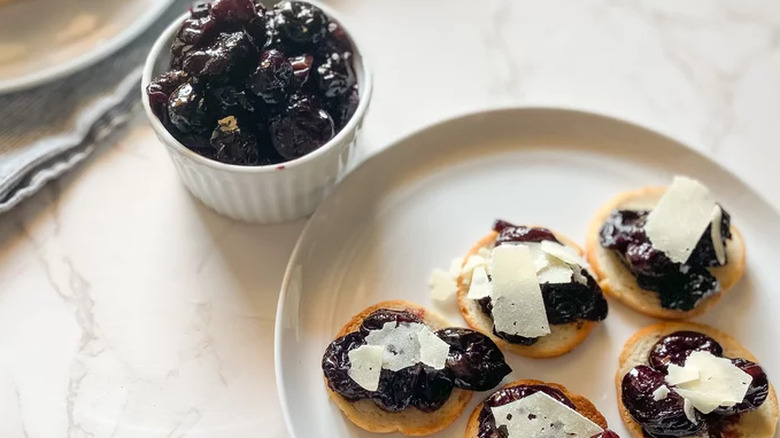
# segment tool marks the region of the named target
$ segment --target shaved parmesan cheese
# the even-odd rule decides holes
[[[542,296],[540,284],[566,284],[573,281],[586,285],[588,281],[581,271],[587,267],[587,262],[573,249],[551,241],[504,244],[494,248],[491,253],[470,256],[466,261],[462,271],[464,281],[469,287],[467,298],[476,300],[490,296],[493,304],[492,316],[496,330],[510,334],[528,337],[539,337],[551,333]]]
[[[664,400],[667,398],[670,391],[668,387],[665,385],[661,385],[660,387],[656,389],[653,393],[653,397],[654,401],[659,401]]]
[[[360,386],[369,391],[376,391],[378,388],[385,350],[383,346],[363,345],[348,352],[350,367],[348,371],[348,376]]]
[[[490,296],[492,288],[488,277],[484,267],[480,266],[474,268],[471,279],[469,291],[466,297],[473,300],[478,300]]]
[[[506,427],[509,438],[548,438],[553,437],[582,438],[590,438],[604,431],[601,427],[572,409],[540,391],[528,396],[501,406],[491,407],[490,409],[498,427]]]
[[[674,386],[673,390],[687,401],[696,409],[704,414],[708,414],[719,407],[731,407],[742,402],[753,379],[751,376],[733,364],[729,359],[717,357],[706,351],[695,351],[687,358],[684,367],[670,365],[666,383]],[[670,383],[674,381],[679,383]],[[695,374],[696,378],[692,379]]]
[[[404,368],[412,366],[418,363],[420,358],[420,346],[418,334],[422,327],[422,324],[402,324],[398,325],[394,322],[388,322],[383,325],[382,329],[371,331],[365,338],[367,345],[385,346],[384,355],[383,368],[393,371],[398,371]]]
[[[521,245],[503,245],[493,249],[492,266],[493,289],[491,297],[493,302],[492,314],[496,330],[507,334],[528,337],[539,337],[549,334],[550,330],[540,286],[535,271],[532,256],[528,247]]]
[[[439,370],[444,369],[446,360],[449,353],[450,346],[430,330],[426,327],[418,332],[418,339],[420,346],[420,362]]]
[[[726,249],[721,234],[721,224],[723,211],[719,205],[716,205],[713,210],[712,216],[711,237],[713,244],[713,246],[719,265],[725,265],[727,261],[726,258]]]
[[[457,284],[455,278],[449,273],[441,269],[433,269],[429,278],[429,286],[431,290],[431,295],[434,300],[440,302],[449,301],[455,298],[457,290]]]
[[[452,278],[456,278],[460,275],[462,267],[465,261],[461,258],[457,258],[452,260],[450,264],[449,273]]]
[[[538,282],[541,284],[549,283],[550,284],[563,284],[570,283],[572,280],[573,270],[569,265],[556,259],[548,260],[547,266],[537,272]]]
[[[469,285],[472,280],[472,273],[475,269],[480,267],[487,272],[488,266],[488,262],[486,258],[481,255],[470,255],[465,261],[459,272],[458,276],[463,276],[463,280],[465,285]],[[489,258],[489,252],[488,255]]]
[[[572,279],[576,282],[584,285],[588,285],[588,278],[583,275],[581,271],[581,269],[574,269],[572,273]]]
[[[713,209],[716,205],[707,187],[695,180],[677,175],[648,217],[645,226],[645,230],[653,246],[664,253],[674,262],[683,263],[687,261],[707,227],[712,221]]]
[[[699,370],[691,367],[684,368],[675,364],[669,364],[667,370],[667,375],[665,379],[668,384],[672,386],[694,381],[699,380]]]
[[[587,262],[579,256],[575,250],[552,241],[541,241],[543,242],[515,243],[514,246],[524,246],[528,248],[531,254],[538,279],[540,284],[563,284],[571,282],[575,271],[578,275],[582,267],[587,267]],[[587,280],[579,274],[579,281],[584,284],[587,284]]]
[[[696,417],[694,408],[690,401],[688,399],[684,399],[683,402],[684,402],[683,409],[685,414],[689,421],[693,423],[694,424],[698,424],[699,422]]]
[[[522,245],[528,247],[537,273],[541,271],[547,267],[549,263],[549,258],[546,253],[541,250],[539,243],[523,243]]]
[[[554,257],[563,262],[572,265],[584,267],[588,264],[577,251],[570,247],[551,241],[546,240],[541,242],[541,250],[547,254]]]
[[[365,340],[368,345],[384,347],[384,354],[382,368],[392,371],[397,371],[417,364],[421,362],[436,369],[443,369],[450,347],[426,326],[418,323],[406,324],[398,324],[394,322],[386,322],[381,329],[370,331]]]
[[[483,267],[483,268],[487,266],[487,262],[486,258],[480,255],[472,255],[467,259],[465,263],[461,269],[461,273],[466,273],[470,272],[477,267]]]

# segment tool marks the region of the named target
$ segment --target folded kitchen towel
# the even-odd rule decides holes
[[[86,158],[107,136],[129,118],[130,112],[139,108],[141,70],[147,54],[156,39],[170,22],[188,8],[193,0],[176,0],[160,19],[136,40],[107,59],[73,75],[33,89],[0,96],[0,213],[7,211],[43,187],[46,183],[71,169]]]

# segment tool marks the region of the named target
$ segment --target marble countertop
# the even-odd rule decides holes
[[[222,218],[196,202],[179,183],[170,161],[140,115],[112,148],[105,148],[76,172],[55,183],[0,220],[0,436],[5,438],[94,437],[287,437],[276,398],[273,371],[273,321],[279,286],[287,258],[304,223],[267,227],[249,225]],[[618,1],[614,0],[425,0],[333,0],[327,3],[344,12],[355,35],[361,40],[375,72],[375,92],[362,137],[362,152],[367,155],[434,121],[473,110],[508,105],[569,107],[614,115],[663,132],[706,153],[743,178],[774,205],[780,207],[777,170],[780,148],[776,147],[780,116],[780,4],[774,0],[687,0]]]

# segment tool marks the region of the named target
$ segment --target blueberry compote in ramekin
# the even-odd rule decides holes
[[[187,148],[204,157],[228,164],[251,166],[274,165],[302,157],[325,145],[346,125],[358,106],[359,92],[353,64],[353,52],[349,39],[339,24],[314,5],[298,1],[281,1],[269,10],[254,0],[216,0],[211,3],[196,3],[188,18],[183,22],[172,43],[170,70],[154,78],[147,88],[151,109],[168,131]]]

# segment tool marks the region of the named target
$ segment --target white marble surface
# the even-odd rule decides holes
[[[79,170],[0,219],[0,434],[3,438],[108,437],[285,437],[274,385],[272,358],[274,309],[284,267],[302,223],[260,228],[223,219],[195,202],[179,184],[167,156],[143,120],[138,119],[113,148],[106,148]],[[329,2],[345,14],[375,68],[375,96],[365,124],[362,150],[369,155],[408,133],[434,121],[471,110],[506,105],[543,105],[587,109],[621,117],[664,132],[708,154],[745,179],[776,206],[780,206],[777,172],[780,148],[776,147],[780,112],[780,3],[775,0],[648,0],[643,2],[608,0],[371,0],[341,0]]]

